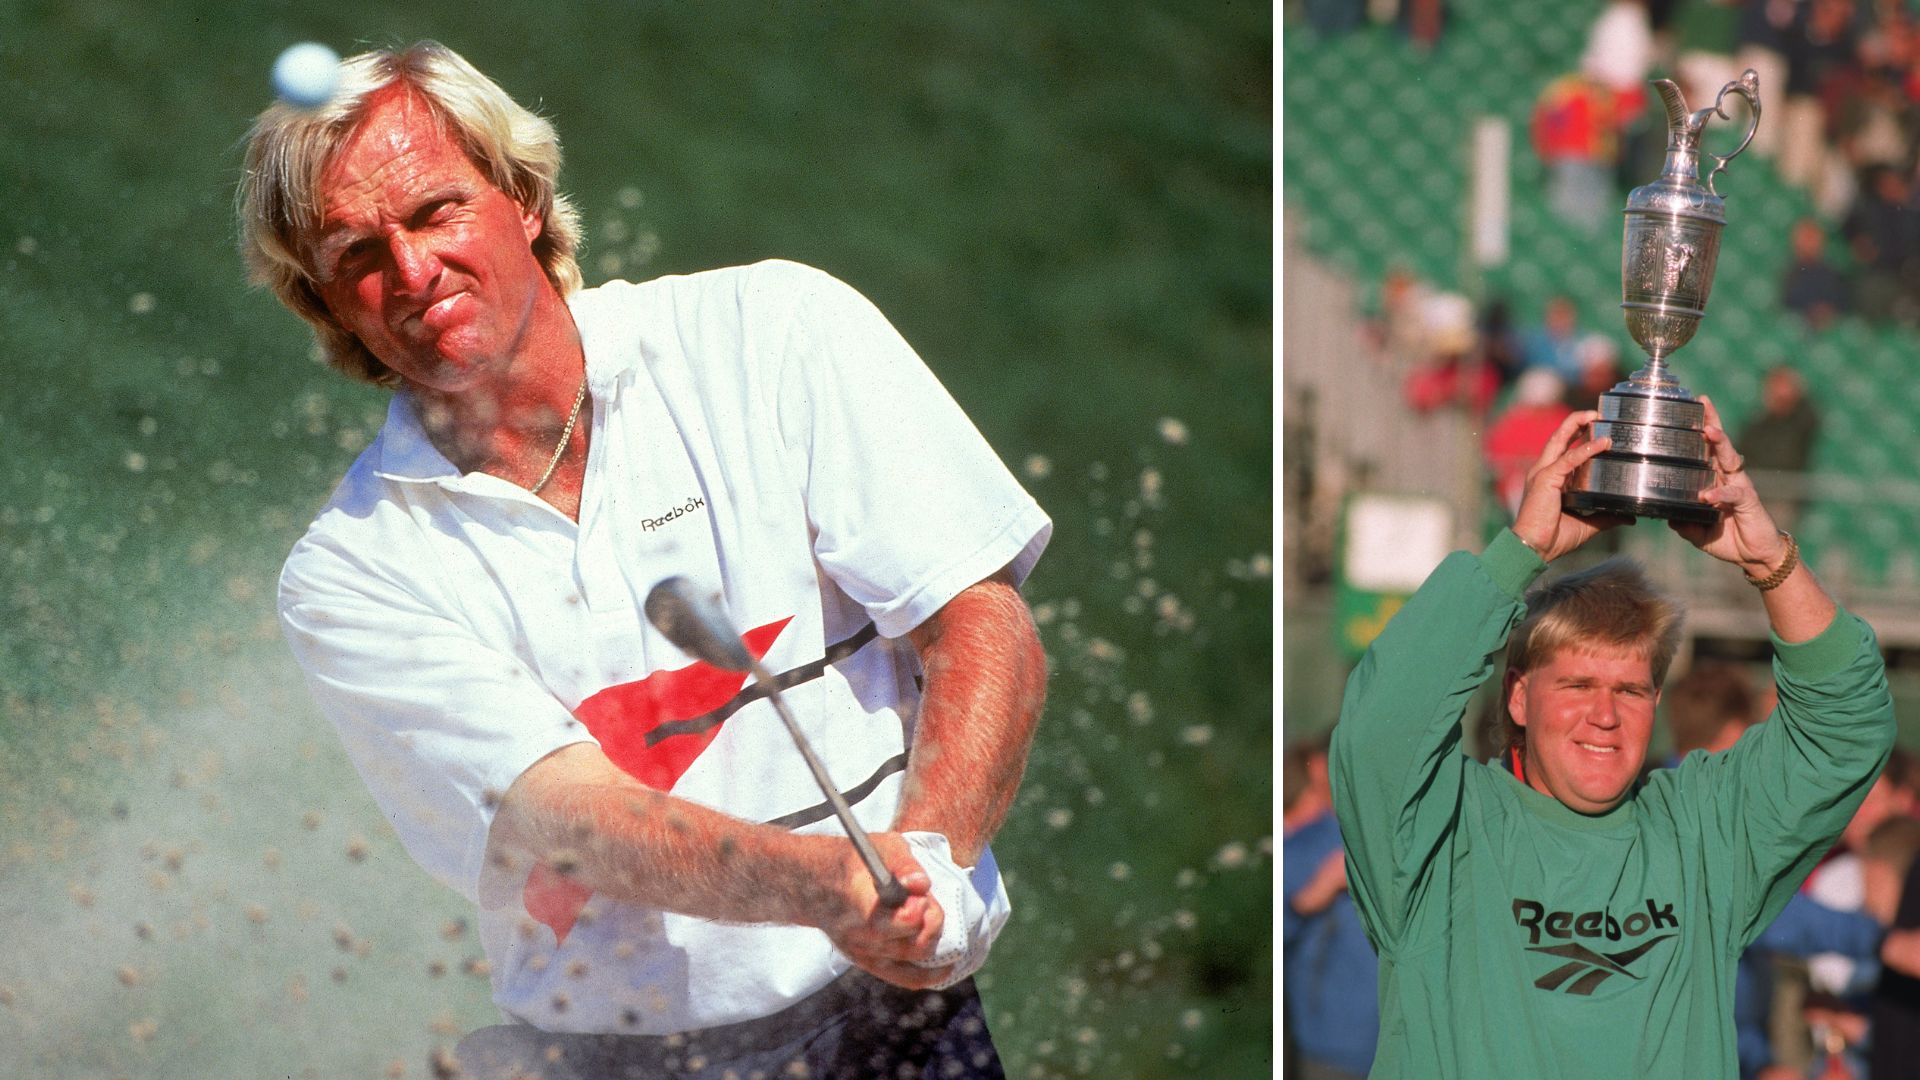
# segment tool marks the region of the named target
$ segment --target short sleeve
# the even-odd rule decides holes
[[[525,769],[564,745],[595,740],[521,662],[482,643],[470,632],[404,590],[361,579],[358,594],[326,579],[341,575],[311,550],[297,549],[282,576],[280,610],[283,632],[322,713],[335,725],[352,762],[411,856],[432,876],[485,908],[500,907],[516,894],[519,883],[487,870],[485,854],[489,829],[500,797]]]
[[[1052,524],[905,340],[867,299],[829,275],[794,264],[767,264],[755,287],[781,290],[791,313],[775,383],[777,427],[802,479],[817,560],[843,591],[863,606],[885,637],[904,635],[970,585],[1010,565],[1017,582],[1025,579],[1047,542]]]

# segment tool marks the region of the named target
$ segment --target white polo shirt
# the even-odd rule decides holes
[[[386,423],[289,557],[279,587],[283,628],[321,708],[413,858],[476,903],[498,1003],[507,1014],[547,1030],[663,1034],[766,1016],[814,992],[851,965],[820,932],[802,927],[726,925],[595,897],[550,871],[488,867],[484,855],[494,804],[523,770],[558,747],[589,740],[644,783],[742,818],[820,834],[841,832],[770,704],[742,690],[746,677],[694,663],[647,624],[641,606],[654,583],[676,573],[719,589],[753,652],[796,681],[786,695],[814,746],[866,829],[891,827],[917,705],[917,661],[902,636],[971,584],[1008,565],[1024,580],[1052,527],[904,340],[863,296],[822,272],[784,261],[751,266],[584,290],[568,300],[585,345],[592,442],[577,524],[521,488],[485,473],[462,474],[427,441],[408,395],[396,394]]]

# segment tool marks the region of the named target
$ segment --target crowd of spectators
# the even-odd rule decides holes
[[[1616,228],[1625,189],[1657,175],[1666,137],[1664,111],[1649,93],[1649,79],[1669,75],[1681,84],[1690,108],[1709,107],[1721,87],[1749,66],[1759,72],[1767,112],[1750,149],[1774,158],[1783,177],[1808,188],[1819,211],[1795,222],[1779,296],[1781,306],[1818,331],[1846,313],[1920,323],[1920,197],[1915,196],[1915,134],[1920,132],[1920,27],[1903,3],[1890,0],[1608,0],[1593,21],[1577,70],[1547,83],[1535,104],[1530,137],[1543,164],[1547,199],[1559,219],[1592,229]],[[1556,295],[1524,326],[1516,325],[1504,301],[1494,297],[1477,314],[1467,297],[1430,288],[1398,269],[1383,287],[1379,339],[1388,354],[1409,358],[1402,382],[1404,403],[1417,414],[1456,408],[1474,417],[1495,501],[1507,504],[1558,414],[1587,407],[1624,377],[1617,336],[1582,326],[1574,299]],[[1783,365],[1771,373],[1740,443],[1770,476],[1762,492],[1787,521],[1797,517],[1819,423],[1800,379]]]
[[[1576,69],[1545,84],[1535,104],[1529,133],[1545,168],[1539,181],[1557,219],[1579,226],[1616,230],[1627,189],[1658,175],[1666,140],[1665,113],[1649,82],[1665,76],[1679,81],[1690,109],[1711,107],[1720,89],[1748,67],[1758,71],[1765,114],[1748,152],[1771,158],[1780,175],[1808,190],[1813,209],[1790,228],[1777,297],[1779,306],[1817,333],[1847,315],[1920,325],[1920,23],[1920,0],[1605,0],[1593,17]],[[1497,294],[1478,299],[1421,281],[1402,266],[1387,273],[1372,326],[1379,354],[1389,359],[1404,407],[1416,418],[1444,412],[1462,416],[1479,443],[1492,504],[1509,505],[1556,415],[1590,407],[1638,365],[1638,350],[1624,357],[1620,322],[1592,323],[1594,297],[1553,296],[1533,310],[1516,310]],[[1771,366],[1759,402],[1721,402],[1731,420],[1747,422],[1737,439],[1772,510],[1786,523],[1797,520],[1808,499],[1819,414],[1790,363],[1790,348],[1750,361]],[[1405,18],[1408,5],[1370,0],[1330,0],[1304,8],[1308,23],[1327,33]],[[1744,127],[1744,105],[1728,103],[1730,132],[1716,126],[1709,146],[1729,150]]]
[[[1448,0],[1294,0],[1300,14],[1317,33],[1332,35],[1356,30],[1370,23],[1395,25],[1417,48],[1431,49],[1439,42],[1448,15]]]
[[[1721,88],[1749,67],[1758,73],[1765,111],[1749,152],[1773,159],[1779,176],[1807,193],[1815,213],[1797,226],[1781,301],[1816,330],[1849,311],[1874,321],[1920,326],[1920,201],[1914,190],[1920,163],[1920,21],[1908,0],[1610,0],[1595,19],[1577,69],[1546,83],[1535,102],[1530,135],[1545,174],[1548,202],[1560,218],[1595,232],[1614,226],[1625,191],[1657,175],[1666,137],[1665,113],[1646,93],[1650,78],[1673,77],[1692,109],[1712,105]],[[1745,117],[1730,105],[1729,116],[1742,123]]]
[[[1430,287],[1402,269],[1389,272],[1371,331],[1378,354],[1399,366],[1403,404],[1416,416],[1449,409],[1464,413],[1477,433],[1492,500],[1511,516],[1527,473],[1560,421],[1571,411],[1595,408],[1601,396],[1627,378],[1617,338],[1584,325],[1571,297],[1551,296],[1535,320],[1517,328],[1506,301],[1496,298],[1477,311],[1467,296]],[[1763,498],[1782,527],[1792,528],[1810,498],[1807,477],[1821,431],[1820,416],[1801,376],[1788,363],[1774,362],[1762,379],[1759,400],[1746,415],[1736,437]]]

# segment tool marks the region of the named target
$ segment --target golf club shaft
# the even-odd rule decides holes
[[[880,905],[894,909],[906,902],[905,890],[881,859],[870,838],[853,817],[852,811],[814,752],[784,700],[778,681],[750,654],[715,595],[704,592],[685,577],[676,575],[662,580],[650,590],[644,605],[646,617],[661,633],[689,655],[727,671],[749,672],[763,687],[818,784],[873,879]]]
[[[819,786],[874,880],[879,902],[885,908],[897,908],[906,901],[905,890],[882,860],[871,839],[855,819],[850,806],[839,792],[787,706],[776,682],[761,664],[754,662],[751,670],[755,679],[768,690],[770,700]]]

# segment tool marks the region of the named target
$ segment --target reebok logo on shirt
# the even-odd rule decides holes
[[[652,531],[707,505],[702,497],[692,496],[684,504],[674,507],[656,518],[642,518],[640,524],[643,531]]]
[[[1659,944],[1678,935],[1674,933],[1660,935],[1621,952],[1602,953],[1571,939],[1575,937],[1619,942],[1625,937],[1640,937],[1652,931],[1680,928],[1671,903],[1661,906],[1648,897],[1645,912],[1636,911],[1618,920],[1607,910],[1583,912],[1549,911],[1538,901],[1516,897],[1512,909],[1516,923],[1528,931],[1529,952],[1539,953],[1566,961],[1535,980],[1535,987],[1552,993],[1565,984],[1568,995],[1589,996],[1604,981],[1617,973],[1639,979],[1629,966]],[[1566,943],[1539,945],[1543,935]]]

